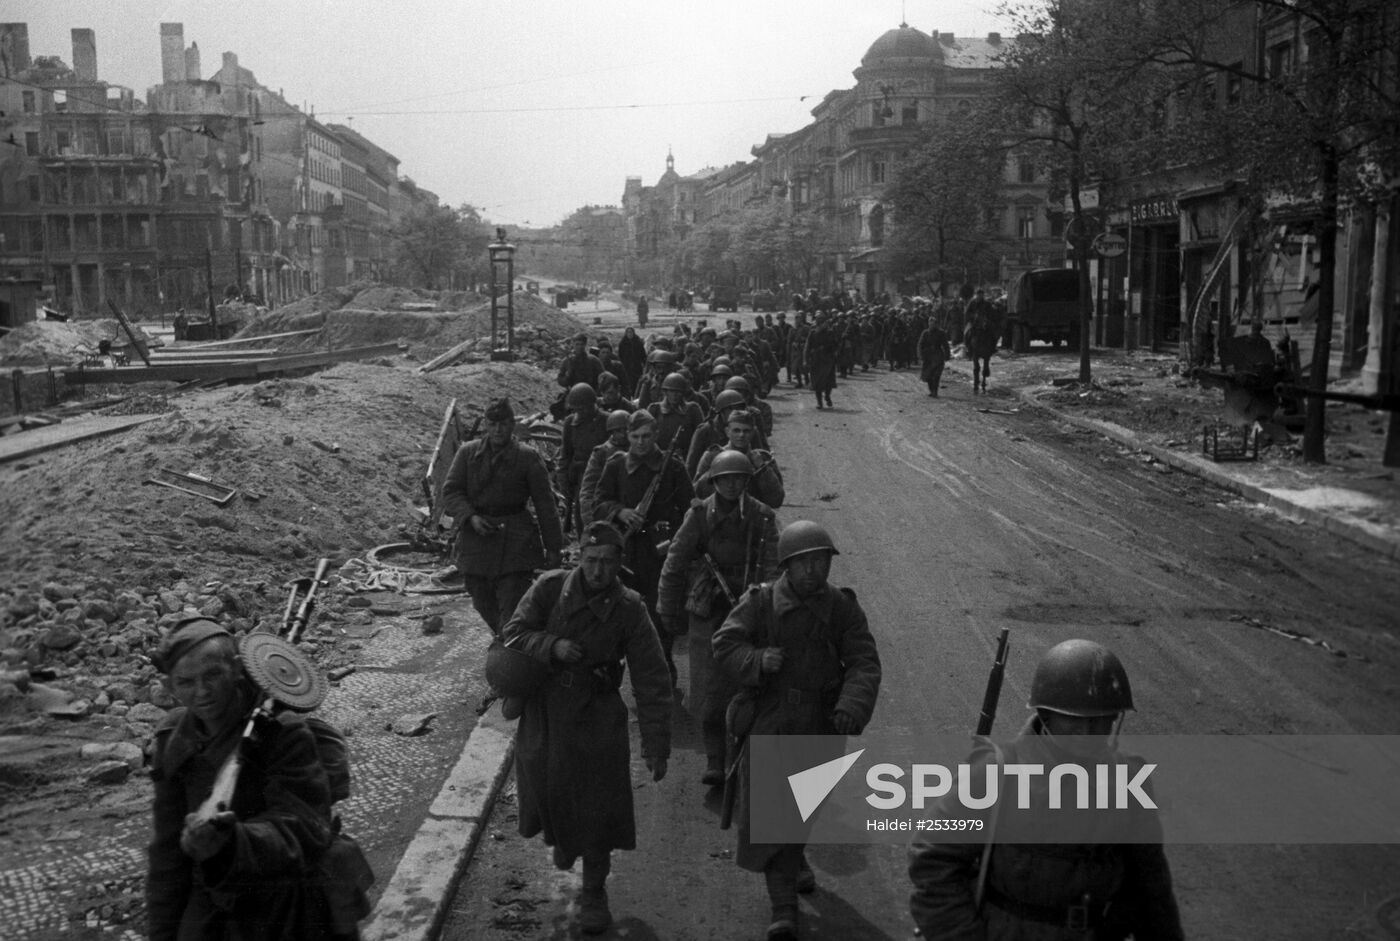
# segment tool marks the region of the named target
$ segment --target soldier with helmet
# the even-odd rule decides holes
[[[726,388],[737,391],[744,395],[746,408],[754,414],[756,421],[756,426],[761,433],[765,442],[772,436],[774,428],[773,413],[770,406],[755,395],[753,385],[745,378],[741,376],[733,376],[726,383]]]
[[[666,376],[672,372],[677,355],[668,349],[655,348],[647,355],[647,370],[637,385],[635,396],[639,408],[647,408],[654,402],[658,402],[663,398],[661,386]]]
[[[1178,941],[1184,937],[1155,811],[1137,808],[1123,826],[1151,836],[1140,841],[1108,844],[1018,842],[1016,822],[994,818],[984,843],[912,843],[910,851],[911,913],[925,939],[1030,938],[1058,941],[1133,938],[1137,941]],[[1116,739],[1126,711],[1135,709],[1128,675],[1117,655],[1101,644],[1076,638],[1053,646],[1037,663],[1028,705],[1034,712],[1016,739],[1001,745],[981,739],[968,762],[970,774],[980,781],[988,764],[1028,763],[1049,767],[1069,763],[1127,763],[1134,774],[1143,762],[1117,752]],[[1048,791],[1044,778],[1031,782],[1031,808],[1047,807]],[[967,817],[967,809],[940,804],[936,815]]]
[[[708,472],[713,492],[692,504],[671,544],[660,576],[657,609],[672,636],[689,636],[689,707],[700,725],[706,757],[703,785],[718,786],[724,783],[725,735],[724,712],[737,687],[713,661],[712,635],[748,586],[772,579],[777,573],[775,512],[747,493],[753,469],[746,455],[738,451],[725,451],[716,457]]]
[[[875,641],[854,592],[828,583],[832,559],[838,552],[828,532],[817,523],[803,520],[789,524],[780,533],[777,550],[781,574],[775,582],[748,590],[713,637],[714,659],[742,689],[729,708],[729,735],[859,735],[873,716],[881,678],[881,665]],[[738,848],[734,860],[743,869],[764,874],[772,912],[767,938],[771,941],[792,941],[798,937],[798,892],[810,892],[815,886],[815,877],[805,858],[805,844],[755,844],[750,838],[748,805],[750,788],[748,759],[739,758]]]
[[[612,455],[626,450],[628,446],[628,423],[632,410],[618,409],[608,413],[604,424],[608,437],[604,442],[596,446],[591,453],[581,479],[578,498],[579,511],[585,526],[594,520],[598,484],[607,461]]]
[[[687,398],[691,393],[691,383],[683,373],[673,372],[666,376],[662,383],[662,400],[651,404],[648,409],[657,422],[657,444],[663,451],[669,450],[674,440],[676,455],[687,455],[694,432],[704,421],[704,414],[700,406]]]
[[[515,416],[508,400],[501,398],[485,410],[485,434],[459,447],[450,467],[443,489],[445,511],[459,526],[455,546],[457,567],[464,577],[473,605],[493,634],[497,634],[529,586],[536,569],[557,567],[562,559],[563,535],[545,461],[535,449],[514,440]],[[526,505],[534,505],[533,517]]]
[[[593,449],[607,440],[606,415],[597,406],[597,394],[592,387],[584,383],[577,383],[568,391],[565,403],[570,413],[563,422],[559,465],[556,471],[558,488],[565,495],[568,513],[563,525],[565,531],[582,532],[582,519],[578,498],[582,477]]]
[[[716,396],[710,418],[692,435],[691,446],[686,458],[687,472],[693,481],[700,462],[706,453],[715,447],[721,447],[729,441],[726,429],[728,417],[733,410],[746,407],[744,396],[736,390],[724,390]],[[766,449],[766,440],[755,426],[751,445]]]
[[[741,453],[750,460],[752,479],[748,488],[753,496],[773,510],[780,509],[785,499],[785,489],[780,469],[770,452],[752,447],[752,438],[756,430],[754,418],[747,409],[735,408],[729,412],[725,427],[727,441],[725,447],[713,446],[701,457],[693,481],[697,496],[705,498],[714,492],[713,475],[713,463],[729,453]]]
[[[682,463],[674,456],[668,461],[656,441],[656,420],[650,412],[639,409],[628,418],[628,451],[613,455],[605,465],[598,485],[595,519],[615,524],[625,533],[623,561],[630,573],[626,583],[644,597],[654,622],[661,622],[656,610],[658,583],[664,557],[657,545],[673,535],[694,497],[693,488]],[[663,629],[662,646],[674,680],[677,675],[672,656],[672,639]]]

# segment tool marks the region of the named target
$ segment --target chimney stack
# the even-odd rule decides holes
[[[201,77],[201,63],[200,54],[197,43],[191,43],[184,53],[184,64],[185,78],[190,81],[199,81]]]
[[[182,23],[162,23],[160,27],[161,45],[162,81],[166,83],[179,82],[185,80],[186,72]]]
[[[96,83],[97,79],[97,67],[95,33],[91,28],[73,28],[71,32],[73,67],[74,72],[79,81]]]
[[[0,74],[12,76],[31,67],[27,27],[27,23],[0,23]]]

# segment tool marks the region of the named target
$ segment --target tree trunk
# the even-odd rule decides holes
[[[1334,285],[1338,207],[1338,158],[1332,147],[1322,147],[1321,202],[1318,237],[1319,251],[1319,284],[1316,331],[1308,388],[1325,392],[1330,360],[1330,346],[1333,323]],[[1303,458],[1307,463],[1325,464],[1326,401],[1319,397],[1309,397],[1307,401],[1303,441]]]

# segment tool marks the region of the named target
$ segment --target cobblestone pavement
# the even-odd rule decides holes
[[[376,891],[382,890],[460,752],[476,720],[473,706],[485,692],[479,666],[490,637],[464,595],[435,598],[414,614],[375,619],[373,625],[323,624],[319,632],[338,634],[338,644],[355,649],[356,672],[334,685],[319,713],[343,729],[349,738],[355,793],[338,807],[347,831],[361,842],[377,875]],[[140,941],[144,936],[145,845],[149,837],[149,785],[144,775],[134,775],[122,801],[89,820],[44,841],[0,852],[0,937],[13,941],[82,937]],[[412,738],[395,735],[385,727],[402,714],[437,714],[428,734]],[[439,636],[423,636],[420,619],[424,613],[443,613],[446,627]]]

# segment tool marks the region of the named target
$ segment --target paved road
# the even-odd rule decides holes
[[[1004,624],[1013,630],[1015,649],[1002,698],[1001,732],[1018,723],[1034,662],[1046,647],[1070,636],[1084,636],[1113,645],[1130,667],[1138,707],[1129,730],[1162,733],[1400,733],[1400,684],[1394,614],[1400,598],[1394,567],[1334,537],[1297,526],[1190,477],[1144,463],[1129,451],[994,395],[973,398],[960,374],[948,376],[944,397],[930,400],[913,374],[876,371],[840,383],[834,409],[819,412],[802,392],[775,392],[775,449],[786,475],[790,501],[780,519],[813,518],[830,528],[841,550],[832,578],[857,590],[881,645],[886,677],[875,723],[934,732],[965,731],[975,720],[993,639]],[[1168,848],[1190,938],[1400,938],[1400,848],[1198,847]],[[768,914],[762,881],[732,865],[732,837],[717,830],[715,798],[697,784],[703,765],[693,724],[680,720],[670,776],[654,785],[636,768],[640,849],[618,855],[610,888],[617,923],[609,937],[695,941],[762,937]],[[552,871],[541,843],[516,836],[514,791],[508,786],[456,898],[443,937],[459,941],[572,937],[571,907],[579,876]],[[807,938],[909,938],[903,847],[812,847],[821,889],[803,903]],[[1259,628],[1261,624],[1326,640],[1346,657]],[[978,408],[1019,409],[1015,414],[982,413]]]

